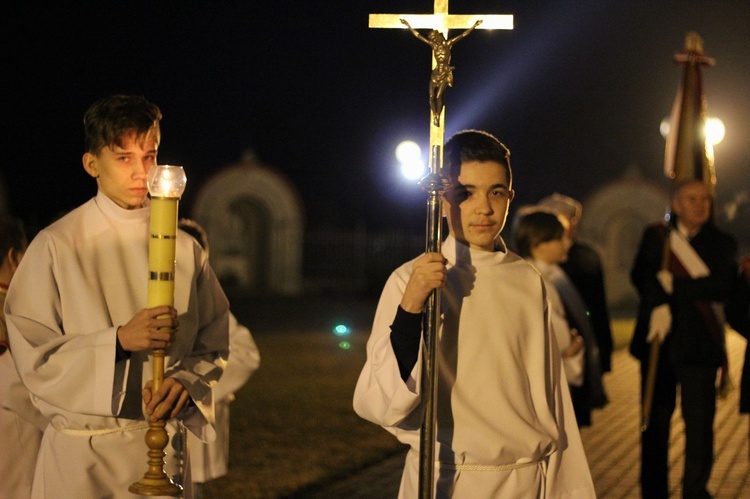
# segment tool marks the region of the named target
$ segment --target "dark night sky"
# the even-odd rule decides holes
[[[252,149],[262,161],[281,170],[300,189],[310,225],[401,224],[423,227],[425,194],[400,178],[392,151],[400,140],[410,138],[428,146],[429,48],[402,30],[367,29],[368,13],[429,13],[433,4],[428,0],[245,1],[120,2],[68,7],[63,3],[25,2],[8,10],[2,26],[3,112],[2,168],[14,213],[37,225],[93,196],[96,186],[81,168],[83,111],[92,101],[111,93],[138,93],[159,104],[164,114],[159,162],[185,165],[189,180],[184,202],[187,210],[201,183],[213,172],[239,159],[245,150]],[[717,58],[717,66],[703,72],[709,113],[724,119],[728,135],[716,149],[719,201],[733,199],[748,183],[750,104],[746,91],[750,77],[750,3],[737,1],[636,1],[452,0],[451,12],[515,14],[514,31],[477,31],[453,48],[454,86],[447,94],[447,134],[463,128],[483,128],[497,135],[512,151],[518,204],[532,202],[556,189],[582,199],[596,187],[619,177],[629,165],[637,165],[646,176],[661,181],[664,142],[658,132],[659,121],[669,113],[681,73],[671,56],[683,47],[685,32],[696,29],[703,37],[707,55]]]

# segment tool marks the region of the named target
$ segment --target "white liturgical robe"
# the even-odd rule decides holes
[[[45,229],[32,241],[12,281],[5,308],[12,351],[20,376],[31,393],[32,400],[50,422],[43,437],[34,482],[33,497],[135,497],[127,491],[129,485],[141,478],[147,469],[146,426],[141,389],[152,377],[152,365],[147,351],[133,353],[128,359],[116,361],[116,330],[147,305],[148,253],[150,207],[125,211],[99,191],[97,196]],[[179,379],[189,392],[192,403],[178,416],[187,428],[206,441],[214,438],[212,384],[220,377],[228,349],[228,302],[201,249],[192,237],[182,232],[177,238],[174,306],[178,312],[179,328],[165,358],[165,375]],[[166,448],[167,474],[176,473],[177,464],[172,442]],[[178,432],[169,431],[173,439]]]
[[[436,498],[592,498],[595,493],[561,366],[559,351],[549,325],[549,306],[542,278],[526,261],[506,250],[491,252],[472,250],[449,236],[442,247],[448,270],[447,282],[441,293],[442,314],[439,335],[436,459]],[[382,426],[410,447],[403,472],[399,498],[417,497],[419,460],[419,430],[424,409],[422,403],[422,353],[406,382],[402,380],[390,339],[390,330],[413,266],[413,260],[398,268],[387,281],[379,303],[367,349],[367,360],[355,389],[354,408],[360,416]]]
[[[214,399],[216,439],[212,442],[206,444],[188,433],[188,445],[189,449],[192,481],[196,483],[204,483],[210,480],[224,476],[228,473],[230,428],[230,407],[235,398],[235,392],[241,389],[260,365],[260,354],[256,344],[248,328],[239,323],[231,312],[229,318],[229,355],[225,369],[219,381],[214,387]]]
[[[0,480],[0,499],[24,499],[30,497],[38,451],[44,429],[48,422],[32,403],[29,394],[18,376],[10,351],[0,354],[0,447],[0,469],[2,473]],[[4,313],[0,312],[0,336],[7,338]],[[4,306],[6,293],[5,289],[0,289],[0,306]]]

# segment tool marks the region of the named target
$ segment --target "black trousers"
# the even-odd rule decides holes
[[[655,384],[654,395],[648,428],[642,435],[641,486],[642,494],[645,499],[665,499],[669,498],[668,481],[668,462],[670,421],[676,405],[676,386],[680,386],[681,406],[685,427],[685,465],[683,479],[683,498],[711,498],[706,487],[710,476],[713,463],[713,423],[716,405],[716,367],[694,366],[671,366],[665,355],[660,358]],[[642,387],[642,397],[645,392],[645,381],[647,377],[648,363],[641,363]]]

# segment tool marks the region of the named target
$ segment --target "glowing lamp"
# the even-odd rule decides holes
[[[349,334],[350,330],[347,326],[343,324],[340,324],[334,327],[334,334],[338,336],[345,336]]]
[[[406,179],[413,180],[423,177],[425,166],[421,158],[421,147],[415,142],[406,140],[400,143],[396,148],[395,155],[401,166],[401,173]]]
[[[706,118],[704,133],[705,133],[706,141],[711,146],[719,144],[723,139],[725,135],[725,126],[721,119],[713,117]],[[662,137],[666,139],[669,133],[670,127],[670,122],[669,117],[665,117],[660,124],[659,130]]]
[[[725,135],[725,127],[723,123],[719,118],[714,118],[711,117],[707,118],[705,127],[706,139],[711,145],[715,145],[720,143],[723,139]]]
[[[152,197],[159,197],[180,198],[184,191],[187,180],[183,167],[179,166],[165,165],[157,165],[149,170],[147,181],[147,186]]]

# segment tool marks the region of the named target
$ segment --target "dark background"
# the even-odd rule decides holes
[[[302,196],[309,225],[386,227],[396,225],[423,230],[425,193],[400,177],[393,152],[399,140],[413,139],[428,148],[430,48],[402,30],[368,29],[368,13],[430,13],[434,4],[428,0],[274,1],[90,2],[13,2],[2,19],[2,172],[6,180],[11,211],[36,227],[94,195],[96,186],[81,168],[83,111],[96,99],[114,93],[139,93],[160,106],[164,115],[159,162],[185,165],[189,185],[182,203],[188,211],[203,182],[214,172],[240,159],[251,148],[260,160],[279,169],[297,186]],[[706,54],[717,59],[716,67],[703,71],[709,115],[721,117],[727,128],[725,140],[716,147],[719,202],[724,205],[747,198],[750,109],[747,92],[750,70],[750,4],[739,1],[610,1],[452,0],[451,13],[514,14],[514,31],[477,31],[453,47],[454,85],[447,94],[447,135],[464,128],[485,128],[511,148],[517,194],[514,206],[533,202],[555,190],[583,199],[595,188],[618,178],[633,165],[645,176],[661,183],[664,142],[658,130],[660,121],[668,115],[682,71],[671,59],[683,47],[686,31],[695,30],[703,36]]]

